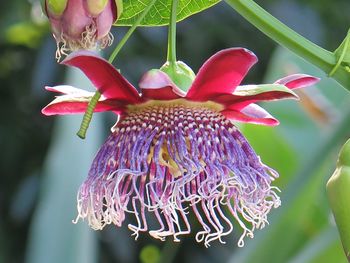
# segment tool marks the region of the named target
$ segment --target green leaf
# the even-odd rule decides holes
[[[336,229],[332,225],[321,232],[307,243],[304,247],[294,258],[289,261],[289,263],[299,263],[303,262],[314,263],[324,263],[333,262],[342,263],[346,263],[347,261],[343,255],[341,249],[339,245],[338,234]]]
[[[142,26],[155,26],[168,25],[169,23],[170,13],[172,0],[157,0],[154,5],[146,16],[140,24]],[[124,0],[123,3],[123,12],[121,16],[117,21],[116,25],[123,26],[131,26],[146,7],[150,4],[152,0]],[[177,21],[180,21],[192,15],[202,11],[220,2],[220,0],[179,0],[177,10]]]

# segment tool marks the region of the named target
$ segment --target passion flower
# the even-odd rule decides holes
[[[187,93],[180,90],[165,73],[159,70],[151,70],[143,76],[139,84],[141,94],[107,61],[89,52],[80,52],[72,54],[64,60],[63,64],[80,68],[102,94],[95,111],[112,111],[120,117],[110,135],[97,154],[93,162],[87,179],[80,188],[78,195],[78,218],[86,219],[93,229],[100,229],[109,224],[122,225],[128,213],[135,216],[136,223],[128,225],[137,238],[140,232],[146,231],[155,238],[163,240],[169,235],[177,242],[180,236],[191,232],[189,213],[194,215],[202,229],[196,233],[196,240],[208,246],[212,240],[218,240],[223,243],[222,237],[228,235],[234,228],[229,218],[234,218],[243,229],[238,245],[243,246],[245,236],[253,237],[253,230],[262,228],[268,223],[267,216],[270,210],[280,205],[277,188],[270,184],[279,174],[263,163],[232,121],[238,121],[269,125],[277,125],[278,121],[254,102],[298,97],[291,89],[305,87],[319,81],[315,77],[299,74],[280,79],[273,84],[257,85],[239,85],[250,68],[258,60],[253,53],[243,48],[231,48],[219,52],[207,60],[199,71]],[[44,115],[84,113],[93,94],[68,86],[47,87],[48,90],[64,93],[43,109]],[[152,216],[159,224],[159,229],[150,229],[148,222]]]

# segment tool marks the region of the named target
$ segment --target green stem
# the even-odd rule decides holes
[[[154,4],[157,0],[152,0],[137,19],[132,26],[123,37],[119,42],[118,44],[110,56],[108,60],[111,64],[113,62],[117,55],[130,37],[137,27],[141,22],[150,10]],[[101,97],[101,93],[98,91],[96,91],[93,97],[90,101],[87,107],[87,109],[83,117],[83,119],[79,130],[77,134],[81,139],[85,139],[87,130],[92,119],[93,112],[97,104],[100,97]]]
[[[226,0],[226,2],[248,21],[269,37],[281,45],[289,49],[309,62],[317,66],[327,74],[332,71],[337,61],[333,53],[322,48],[297,33],[281,22],[262,8],[252,0]],[[343,67],[339,67],[332,77],[336,80],[346,89],[350,91],[350,75]]]
[[[178,0],[173,0],[172,3],[171,10],[169,27],[168,36],[168,47],[167,60],[170,64],[175,65],[176,61],[177,61],[176,56],[176,22],[177,12]]]

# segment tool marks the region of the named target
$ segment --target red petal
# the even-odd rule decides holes
[[[45,89],[52,92],[56,92],[58,93],[74,95],[79,96],[88,96],[93,95],[93,93],[80,89],[76,88],[72,86],[66,85],[57,85],[59,86],[49,87],[51,86],[46,86]]]
[[[136,89],[107,61],[101,58],[95,54],[91,52],[87,51],[78,51],[69,55],[62,63],[63,64],[76,67],[82,70],[85,74],[92,82],[97,89],[107,98],[114,99],[119,99],[127,101],[131,104],[141,102],[141,99]]]
[[[285,86],[280,84],[263,84],[259,85],[248,85],[238,86],[235,91],[231,94],[225,94],[214,98],[213,101],[221,104],[232,109],[240,110],[250,104],[259,101],[270,101],[291,98],[298,99],[298,96],[292,91]]]
[[[144,74],[139,83],[139,86],[141,90],[143,99],[166,100],[178,99],[184,97],[185,93],[176,86],[172,81],[167,74],[159,70],[151,70]]]
[[[76,98],[72,97],[66,98],[68,96],[59,96],[53,101],[44,108],[42,109],[42,113],[47,116],[54,115],[61,115],[74,114],[85,113],[88,104],[91,98],[85,97],[87,98]],[[124,109],[124,105],[112,100],[102,100],[98,102],[93,112],[97,112],[112,111],[116,113],[116,114],[120,114]]]
[[[310,86],[316,83],[320,80],[319,78],[304,74],[294,74],[280,79],[275,82],[277,84],[281,84],[286,86],[290,89],[303,88],[309,86]]]
[[[155,100],[170,100],[182,98],[183,97],[176,94],[171,86],[166,86],[166,87],[150,89],[143,89],[142,92],[142,97],[146,99]]]
[[[207,60],[200,69],[193,83],[186,96],[188,99],[202,101],[207,100],[218,94],[226,93],[227,94],[232,93],[241,82],[249,70],[257,61],[257,57],[249,50],[242,48],[229,48],[231,49],[226,49],[219,52],[214,55]]]
[[[251,104],[240,111],[228,109],[221,111],[221,112],[226,118],[237,121],[248,123],[261,124],[265,125],[274,126],[279,124],[279,121],[276,119],[265,110],[256,104]]]

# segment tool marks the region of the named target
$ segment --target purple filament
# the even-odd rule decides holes
[[[152,237],[162,240],[171,235],[175,241],[179,241],[179,236],[191,233],[189,213],[195,215],[202,229],[196,233],[196,241],[208,246],[211,241],[218,240],[223,243],[222,237],[228,235],[233,229],[232,220],[236,220],[243,230],[237,246],[244,246],[244,236],[253,237],[253,231],[264,227],[267,222],[267,215],[272,208],[280,206],[280,200],[276,193],[279,189],[271,186],[271,182],[278,176],[277,172],[263,164],[242,134],[231,122],[218,112],[206,106],[175,105],[149,106],[135,111],[131,111],[121,118],[93,161],[88,177],[81,187],[78,196],[78,218],[87,218],[89,225],[94,229],[101,229],[108,224],[122,225],[127,213],[135,215],[136,223],[127,225],[137,239],[139,232],[148,231]],[[159,225],[159,229],[149,229],[147,217],[151,213]]]

